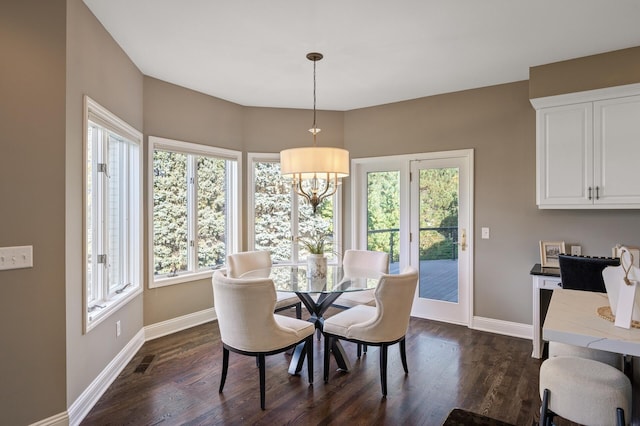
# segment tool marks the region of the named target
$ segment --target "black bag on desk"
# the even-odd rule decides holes
[[[560,272],[563,289],[581,290],[606,293],[606,290],[602,274],[603,269],[608,266],[619,266],[620,262],[619,258],[578,256],[559,254],[559,258]]]

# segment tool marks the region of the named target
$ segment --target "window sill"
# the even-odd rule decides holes
[[[142,293],[142,287],[138,286],[120,294],[110,300],[103,303],[105,307],[91,312],[87,312],[85,328],[85,333],[89,332],[106,319],[137,296]]]
[[[185,273],[181,275],[170,277],[158,277],[153,279],[149,284],[149,288],[157,288],[162,287],[194,281],[206,279],[211,279],[213,274],[214,270],[207,270],[194,273]]]

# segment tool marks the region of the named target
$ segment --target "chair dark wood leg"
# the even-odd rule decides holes
[[[219,388],[219,393],[222,393],[223,389],[226,379],[228,369],[229,359],[229,350],[223,347],[223,362],[222,369],[221,380]]]
[[[297,319],[301,319],[301,315],[302,311],[301,307],[301,303],[297,303],[295,306],[296,316]]]
[[[362,344],[358,343],[357,346],[357,358],[361,358],[362,350]]]
[[[307,357],[308,376],[309,384],[312,385],[313,383],[314,368],[313,343],[313,334],[306,339],[306,345],[305,343],[307,353]]]
[[[550,426],[552,418],[550,415],[548,408],[549,390],[545,389],[543,392],[543,396],[542,405],[540,411],[540,417],[539,426]]]
[[[331,348],[331,344],[332,338],[326,335],[325,334],[324,347],[324,357],[323,374],[324,382],[328,384],[329,374],[330,354]]]
[[[365,344],[363,344],[363,352],[366,353],[367,353],[367,348],[369,347]]]
[[[617,422],[617,426],[626,426],[624,411],[622,408],[616,408],[616,414]]]
[[[406,375],[407,373],[408,375],[408,368],[406,356],[406,349],[405,338],[403,338],[399,343],[400,353],[402,364]]]
[[[382,391],[383,396],[386,397],[387,393],[387,351],[388,347],[385,343],[380,346],[380,375]]]
[[[258,354],[259,365],[260,387],[260,399],[261,409],[265,411],[265,372],[266,368],[265,363],[265,354]]]

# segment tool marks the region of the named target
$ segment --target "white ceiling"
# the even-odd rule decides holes
[[[305,58],[308,52],[317,51],[326,56],[317,65],[317,109],[347,110],[474,88],[528,79],[528,67],[640,45],[640,0],[245,0],[83,0],[144,74],[246,106],[309,108],[313,107],[313,63]]]

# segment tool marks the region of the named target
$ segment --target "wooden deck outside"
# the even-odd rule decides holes
[[[458,264],[457,260],[444,259],[446,260],[424,260],[420,261],[420,297],[451,302],[458,302]],[[390,266],[390,273],[399,273],[399,263],[392,263]]]

